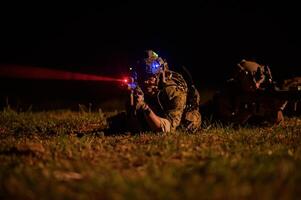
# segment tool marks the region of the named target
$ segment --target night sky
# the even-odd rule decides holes
[[[68,4],[56,3],[19,3],[1,4],[0,21],[1,25],[0,42],[0,67],[6,67],[11,64],[52,68],[63,70],[96,74],[118,77],[126,71],[128,67],[142,50],[152,48],[168,61],[171,67],[177,68],[184,64],[192,73],[197,86],[201,88],[211,85],[218,85],[223,83],[231,70],[242,58],[249,58],[254,59],[263,64],[269,64],[276,80],[301,75],[300,47],[301,48],[299,11],[297,5],[282,2],[269,4],[258,1],[238,1],[205,0],[196,2],[182,1],[178,3],[163,3],[159,1],[146,1],[140,3],[117,1],[96,4],[72,2]],[[80,94],[92,98],[97,92],[102,93],[107,84],[96,83],[69,83],[62,81],[37,81],[1,78],[1,98],[9,96],[21,96],[32,95],[42,91],[49,91],[43,93],[45,100],[50,95],[64,94],[61,99],[69,97],[64,90],[73,91],[71,96]]]

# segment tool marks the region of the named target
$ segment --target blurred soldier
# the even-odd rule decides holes
[[[133,70],[134,74],[132,78],[134,81],[130,85],[132,98],[127,105],[127,110],[124,114],[124,126],[126,131],[135,132],[147,131],[166,132],[170,132],[180,128],[193,132],[197,131],[199,129],[201,122],[201,116],[199,112],[199,94],[195,87],[187,84],[182,75],[168,69],[167,62],[160,57],[152,50],[147,50],[142,59],[137,62],[137,64]],[[114,128],[114,119],[108,120],[112,128]],[[119,131],[123,131],[120,128]]]
[[[275,88],[270,69],[268,66],[261,65],[252,61],[242,60],[236,67],[232,76],[226,83],[223,89],[216,93],[212,100],[204,105],[204,110],[207,109],[207,114],[211,113],[213,117],[223,122],[233,123],[236,125],[242,125],[253,122],[257,124],[262,124],[262,122],[270,122],[276,124],[278,124],[284,120],[282,112],[286,105],[286,101],[274,98],[268,94],[274,90]]]

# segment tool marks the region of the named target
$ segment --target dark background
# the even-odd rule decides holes
[[[198,88],[205,93],[208,88],[217,88],[227,79],[232,68],[242,59],[254,59],[263,64],[268,64],[271,68],[276,81],[295,76],[301,76],[300,65],[300,20],[298,6],[287,2],[272,3],[256,1],[241,1],[203,0],[196,2],[183,1],[176,3],[163,3],[159,1],[145,1],[141,3],[125,1],[112,1],[105,3],[50,3],[1,3],[0,10],[0,67],[7,67],[11,64],[23,66],[33,66],[118,77],[122,76],[132,62],[142,50],[151,48],[168,60],[169,64],[176,69],[184,65],[190,70]],[[2,107],[10,104],[23,109],[31,105],[38,109],[74,108],[79,104],[86,104],[90,103],[95,107],[101,103],[125,96],[124,93],[117,84],[100,82],[37,80],[25,80],[14,78],[0,77],[1,91],[0,101]]]

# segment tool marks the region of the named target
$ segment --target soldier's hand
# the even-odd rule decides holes
[[[145,106],[144,98],[144,94],[142,90],[141,89],[137,89],[136,91],[135,89],[135,95],[134,93],[135,101],[136,109],[140,109],[143,108],[144,104]]]
[[[276,125],[280,124],[284,122],[284,117],[282,111],[279,110],[277,113],[277,117],[275,123]]]

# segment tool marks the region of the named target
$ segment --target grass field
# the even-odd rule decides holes
[[[301,197],[301,119],[295,118],[287,118],[285,125],[277,127],[253,128],[248,127],[236,129],[213,124],[194,134],[188,134],[184,132],[165,134],[146,133],[135,135],[103,136],[101,130],[105,125],[106,114],[99,112],[80,112],[62,111],[33,113],[29,112],[17,113],[10,109],[5,109],[0,115],[0,199],[152,199],[297,199]]]

